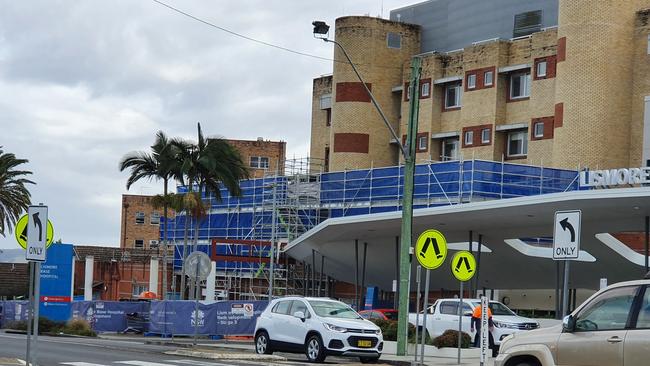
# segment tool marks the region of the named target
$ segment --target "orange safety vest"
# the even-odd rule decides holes
[[[478,306],[474,308],[473,312],[472,317],[477,318],[481,318],[482,314],[481,306]],[[490,308],[488,306],[488,318],[492,318],[492,313]]]

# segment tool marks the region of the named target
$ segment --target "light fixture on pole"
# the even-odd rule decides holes
[[[404,190],[402,202],[402,218],[399,255],[399,295],[398,318],[397,347],[397,355],[406,355],[408,323],[410,268],[411,267],[410,256],[412,233],[413,198],[415,163],[415,142],[418,128],[419,94],[421,64],[421,57],[412,57],[411,68],[409,111],[409,117],[405,144],[402,143],[370,90],[367,86],[342,44],[328,38],[330,28],[324,21],[313,21],[313,27],[314,37],[337,45],[360,81],[400,150],[404,159]]]

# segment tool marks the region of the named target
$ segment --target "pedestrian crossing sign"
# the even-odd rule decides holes
[[[443,234],[436,230],[430,229],[423,232],[418,238],[416,243],[415,254],[419,263],[425,268],[431,270],[440,267],[445,261],[447,254],[447,242]]]
[[[465,282],[470,280],[474,275],[476,271],[476,262],[475,258],[471,252],[465,251],[458,251],[454,256],[451,262],[451,266],[452,274],[460,281]]]

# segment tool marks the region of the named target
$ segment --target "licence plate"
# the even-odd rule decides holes
[[[358,347],[372,347],[372,342],[369,340],[358,340]]]

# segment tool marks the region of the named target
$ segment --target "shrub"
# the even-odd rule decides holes
[[[73,319],[66,324],[62,330],[63,333],[67,334],[76,335],[96,337],[96,333],[92,330],[88,322],[83,319]]]
[[[397,339],[398,322],[396,321],[381,319],[372,319],[371,321],[377,325],[382,331],[383,339],[387,341],[396,341]],[[409,342],[414,344],[415,338],[415,326],[409,323],[408,328]]]
[[[449,347],[458,348],[458,330],[446,330],[443,334],[433,339],[432,345],[436,346],[438,348]],[[471,338],[469,334],[462,332],[461,344],[461,348],[469,348],[471,343]]]
[[[48,333],[60,333],[73,335],[90,336],[94,337],[96,334],[85,320],[81,319],[74,319],[67,323],[53,321],[47,318],[39,318],[39,334]],[[27,321],[17,321],[10,323],[8,328],[16,330],[27,331]]]

